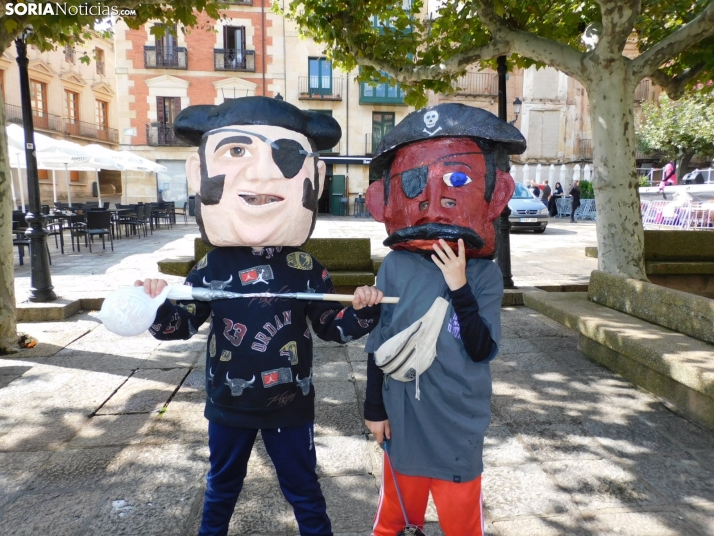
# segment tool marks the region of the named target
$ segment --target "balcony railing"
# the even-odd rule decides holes
[[[319,153],[322,155],[339,155],[340,153],[340,143],[338,142],[334,147],[327,149],[320,150]]]
[[[300,76],[298,81],[299,83],[299,100],[342,100],[342,85],[343,79],[339,77]]]
[[[232,71],[255,72],[255,51],[251,50],[221,49],[214,49],[214,69],[217,71]]]
[[[174,69],[180,69],[185,70],[188,68],[187,51],[186,47],[175,47],[167,48],[151,46],[144,46],[144,60],[145,68]]]
[[[365,155],[373,155],[376,151],[380,140],[373,140],[373,134],[369,133],[365,135]]]
[[[468,96],[494,96],[498,95],[498,79],[497,74],[491,73],[467,73],[466,75],[459,77],[455,83],[456,91],[455,95]]]
[[[178,139],[174,132],[173,124],[169,123],[154,123],[146,125],[146,131],[147,145],[152,146],[188,146],[188,144]]]
[[[635,94],[634,98],[635,102],[643,102],[649,100],[650,86],[650,80],[644,79],[638,83],[635,90]]]
[[[118,143],[118,130],[91,123],[70,120],[57,115],[45,113],[41,115],[33,113],[33,125],[35,129],[67,134],[80,137],[97,139],[114,143]],[[7,122],[22,124],[22,111],[20,106],[5,104]]]
[[[585,160],[592,160],[593,156],[592,139],[579,139],[579,153],[580,159]]]

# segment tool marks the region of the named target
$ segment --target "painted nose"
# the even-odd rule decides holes
[[[422,225],[428,223],[439,223],[448,224],[453,221],[453,211],[450,213],[448,209],[444,208],[441,203],[442,196],[444,197],[443,187],[443,182],[434,177],[429,177],[423,196],[419,196],[416,201],[418,205],[428,200],[428,208],[419,211],[418,219],[415,225]]]
[[[257,154],[250,166],[245,169],[243,175],[246,180],[269,180],[279,178],[283,178],[283,174],[273,160],[271,147],[266,144],[261,144],[256,147],[251,147],[252,151],[257,149]]]

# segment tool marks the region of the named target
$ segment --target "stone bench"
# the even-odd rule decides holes
[[[648,278],[653,283],[661,286],[679,290],[709,298],[714,298],[714,231],[708,230],[699,231],[663,230],[644,230],[644,240],[645,270]],[[598,257],[597,248],[589,247],[585,249],[585,256]]]
[[[374,285],[376,271],[375,264],[371,257],[371,247],[369,238],[311,238],[301,249],[309,253],[328,269],[337,293],[351,294],[357,286]],[[158,263],[160,273],[186,277],[196,262],[213,248],[205,244],[200,238],[196,238],[194,244],[194,255],[163,260]]]
[[[557,293],[533,292],[524,294],[524,304],[580,333],[579,349],[593,361],[610,369],[637,385],[657,395],[674,410],[714,431],[714,301],[709,299],[643,282],[595,271],[592,276],[588,293]]]

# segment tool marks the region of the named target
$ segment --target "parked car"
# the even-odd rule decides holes
[[[547,226],[549,219],[548,209],[541,200],[537,199],[529,189],[520,183],[516,183],[516,189],[508,205],[511,211],[510,220],[512,231],[531,230],[535,233],[543,233]]]

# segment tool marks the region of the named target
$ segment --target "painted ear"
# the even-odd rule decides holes
[[[200,188],[201,178],[200,167],[200,159],[198,153],[194,153],[188,157],[185,164],[187,180],[189,188],[195,193],[201,195]]]
[[[491,200],[489,204],[488,215],[489,221],[492,221],[499,217],[507,205],[515,190],[515,181],[508,173],[497,169],[496,174],[496,186]]]
[[[375,220],[379,222],[384,222],[385,203],[384,194],[384,180],[378,180],[369,185],[366,194],[366,204],[370,213]]]
[[[326,170],[326,165],[323,160],[318,160],[317,165],[317,169],[319,180],[319,190],[317,194],[317,199],[321,198],[323,191],[325,182]]]

